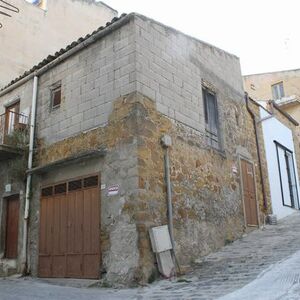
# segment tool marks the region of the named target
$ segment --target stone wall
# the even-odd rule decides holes
[[[240,158],[246,158],[255,164],[258,201],[262,204],[262,199],[253,124],[244,104],[239,63],[237,58],[220,50],[139,15],[130,15],[127,23],[42,75],[39,83],[35,167],[42,166],[88,150],[103,148],[108,149],[105,157],[59,168],[42,175],[34,175],[34,190],[31,204],[30,237],[30,265],[32,274],[37,275],[38,249],[39,203],[41,186],[85,173],[101,172],[101,182],[108,186],[115,183],[120,185],[120,194],[110,198],[103,189],[101,197],[101,245],[103,253],[103,273],[106,280],[111,283],[147,282],[155,277],[157,270],[149,239],[148,231],[150,227],[167,223],[166,194],[164,175],[164,151],[160,142],[161,136],[166,133],[172,137],[173,143],[170,153],[176,251],[180,266],[189,266],[194,260],[215,250],[241,236],[245,229],[239,165]],[[219,151],[206,145],[202,92],[202,80],[213,86],[217,96],[222,146]],[[50,86],[58,81],[62,83],[62,103],[58,110],[50,110]]]
[[[24,161],[22,157],[17,158],[4,161],[0,161],[0,277],[22,272],[21,271],[21,258],[23,231],[23,215],[25,199],[25,177],[23,165],[24,165]],[[19,194],[20,201],[19,212],[18,247],[18,258],[11,260],[5,258],[5,250],[6,228],[6,216],[7,202],[6,197]],[[11,191],[6,193],[5,188],[7,184],[11,184]],[[20,168],[22,169],[20,174]],[[25,163],[26,165],[26,158]]]
[[[225,153],[213,150],[206,145],[203,134],[165,116],[156,109],[155,101],[139,93],[133,93],[114,100],[114,108],[105,127],[98,128],[39,149],[36,164],[42,165],[68,157],[88,149],[107,148],[106,157],[59,169],[42,176],[36,176],[35,193],[32,205],[31,236],[31,265],[34,276],[37,269],[39,192],[41,185],[80,175],[82,173],[101,172],[101,183],[108,185],[116,183],[120,185],[120,195],[110,198],[103,190],[101,197],[101,242],[103,254],[103,268],[104,278],[110,283],[146,282],[157,275],[156,263],[151,248],[148,231],[150,227],[167,224],[166,190],[164,176],[164,151],[160,142],[161,136],[166,133],[172,137],[173,145],[170,154],[176,248],[176,253],[181,267],[190,266],[194,260],[215,250],[241,236],[245,229],[244,222],[242,198],[240,186],[239,158],[244,157],[253,161],[258,175],[254,131],[246,127],[251,120],[243,104],[239,105],[232,101],[226,101],[223,116],[227,148]],[[256,175],[258,200],[262,201],[260,181]],[[239,119],[235,114],[238,109]],[[237,166],[237,173],[232,171]]]
[[[113,108],[113,101],[120,96],[135,91],[136,87],[135,76],[135,37],[132,23],[127,23],[104,37],[75,55],[69,58],[40,77],[38,98],[37,119],[38,124],[37,135],[47,145],[54,143],[94,128],[105,125]],[[58,109],[51,110],[51,86],[61,80],[62,94],[62,102]]]
[[[167,224],[167,213],[164,174],[164,152],[160,143],[161,136],[166,133],[172,137],[173,145],[170,151],[171,177],[173,194],[174,226],[177,257],[181,266],[188,266],[196,259],[213,251],[241,236],[245,229],[244,225],[243,206],[240,184],[241,180],[239,169],[239,158],[243,157],[254,162],[256,175],[256,181],[258,201],[262,204],[262,193],[256,152],[254,131],[247,125],[252,123],[250,117],[244,105],[237,106],[235,102],[226,101],[225,110],[220,113],[228,115],[224,119],[226,131],[224,132],[229,148],[224,155],[207,147],[203,135],[179,122],[173,121],[156,110],[155,102],[144,96],[138,94],[138,101],[141,106],[141,112],[138,119],[139,123],[138,159],[139,165],[139,192],[138,203],[131,203],[136,212],[139,235],[140,260],[142,280],[146,280],[150,277],[154,267],[154,263],[147,231],[152,226]],[[234,113],[237,109],[239,113],[240,119],[239,124]],[[237,165],[238,173],[232,171]]]
[[[108,187],[115,184],[119,185],[119,194],[115,196],[108,196],[106,188],[101,191],[101,236],[102,270],[103,278],[110,283],[128,284],[136,281],[136,276],[139,263],[139,253],[137,245],[138,233],[136,224],[131,211],[126,209],[130,201],[137,203],[138,174],[137,151],[137,124],[136,119],[137,111],[133,94],[115,99],[113,111],[108,120],[106,126],[95,129],[53,144],[47,147],[43,145],[38,151],[39,155],[36,158],[36,164],[40,166],[63,159],[87,150],[105,148],[107,152],[103,158],[88,159],[82,162],[57,168],[43,174],[34,175],[34,193],[31,209],[31,232],[30,236],[31,270],[33,275],[37,275],[39,228],[39,203],[41,186],[55,183],[59,181],[95,173],[101,173],[101,183]]]
[[[158,110],[169,117],[185,124],[199,131],[204,131],[204,116],[202,100],[202,79],[212,84],[218,95],[220,103],[223,97],[230,98],[234,101],[242,101],[243,95],[243,90],[239,59],[235,56],[213,46],[184,34],[172,28],[166,26],[160,23],[140,15],[136,15],[134,21],[136,34],[137,86],[137,91],[155,101]]]
[[[260,211],[266,215],[272,213],[271,200],[270,189],[268,177],[268,173],[266,156],[264,140],[261,122],[257,124],[257,128],[258,142],[260,150],[261,162],[262,172],[264,180],[264,185],[267,205],[267,209],[264,208],[264,204],[263,197],[262,192],[259,197]],[[254,132],[254,128],[253,121],[249,113],[248,115],[246,127],[250,130],[252,127],[252,133],[249,137],[251,140],[251,147],[256,150],[257,149]],[[256,121],[258,121],[261,119],[260,114],[260,110],[259,112],[260,105],[254,101],[250,100],[249,102],[249,106],[252,112],[254,113]],[[255,168],[256,176],[256,180],[257,186],[261,187],[262,186],[260,170],[259,166],[258,161],[256,161]],[[261,215],[261,220],[262,224],[265,222],[264,215]]]

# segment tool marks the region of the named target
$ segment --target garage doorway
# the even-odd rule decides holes
[[[40,277],[56,277],[97,279],[100,275],[101,254],[100,251],[100,199],[99,186],[100,182],[98,174],[97,175],[71,180],[42,188],[40,206],[40,229],[39,252],[39,268],[38,272]]]
[[[256,196],[255,177],[254,172],[254,168],[253,163],[248,161],[244,159],[241,159],[242,186],[244,206],[245,222],[247,226],[259,226],[258,211]]]

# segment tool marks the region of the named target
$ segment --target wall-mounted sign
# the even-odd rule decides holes
[[[11,184],[6,184],[5,187],[5,192],[9,193],[10,192],[12,191],[12,187]]]
[[[107,195],[110,196],[118,195],[119,191],[119,185],[111,185],[113,186],[109,186],[107,190],[108,190],[108,191]]]
[[[233,174],[237,174],[238,173],[238,169],[236,165],[234,163],[232,166],[232,172]]]

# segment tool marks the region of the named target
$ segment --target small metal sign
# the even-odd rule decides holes
[[[108,196],[111,196],[118,195],[119,191],[119,185],[113,185],[109,187],[108,188]]]
[[[12,190],[12,185],[10,184],[6,184],[5,187],[5,192],[11,192]]]
[[[234,163],[232,166],[232,172],[233,174],[237,174],[238,173],[238,169],[236,165]]]

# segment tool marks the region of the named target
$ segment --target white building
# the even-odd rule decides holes
[[[260,115],[261,119],[267,163],[268,174],[273,214],[277,215],[278,220],[279,219],[289,215],[299,208],[299,181],[295,156],[295,147],[294,145],[292,131],[275,117],[262,107],[260,107]]]

